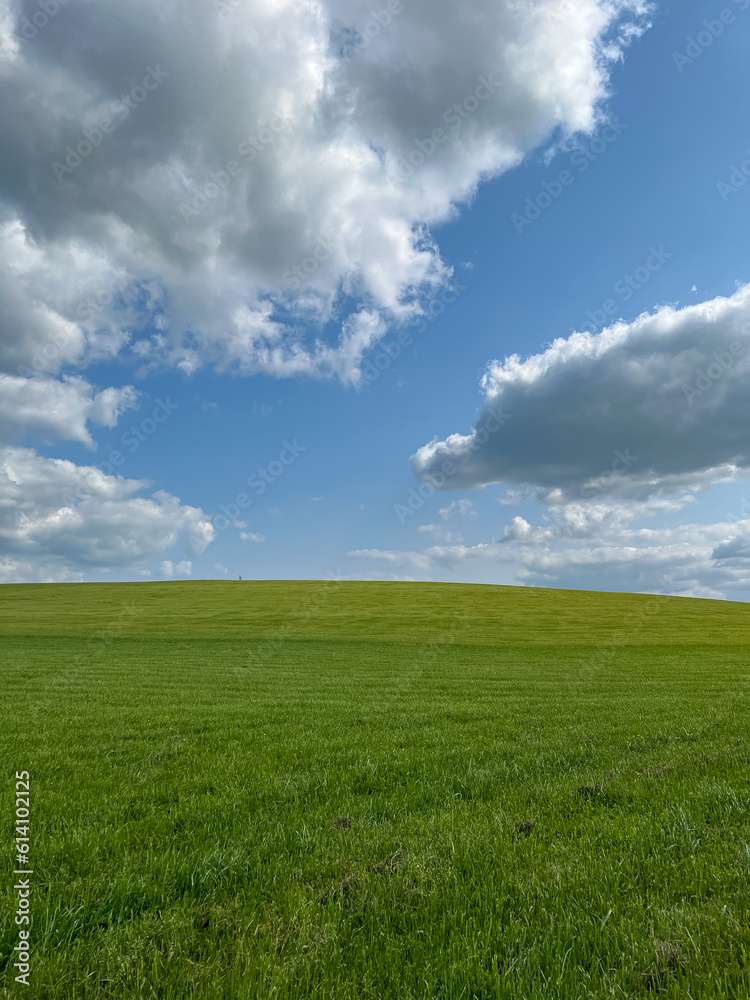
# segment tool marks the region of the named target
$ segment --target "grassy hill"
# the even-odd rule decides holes
[[[0,592],[0,635],[15,634],[85,636],[117,628],[119,635],[139,638],[177,636],[230,638],[367,639],[385,641],[495,645],[500,642],[585,643],[616,641],[620,643],[750,643],[750,604],[627,594],[464,584],[288,581],[192,581],[155,583],[5,585]]]
[[[17,928],[9,919],[0,931],[0,996],[37,998],[248,998],[516,1000],[646,997],[736,1000],[750,996],[750,779],[747,698],[750,675],[750,605],[701,600],[469,585],[277,582],[0,586],[0,749],[7,785],[1,824],[12,842],[14,773],[31,773],[32,971],[29,988],[12,981]],[[15,912],[10,873],[0,889],[4,914]]]

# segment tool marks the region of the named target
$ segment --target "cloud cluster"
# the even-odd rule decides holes
[[[500,409],[510,418],[496,433],[453,434],[441,441],[436,439],[419,449],[412,459],[417,477],[446,489],[469,488],[498,482],[526,485],[549,504],[606,497],[645,500],[653,496],[692,492],[750,475],[750,397],[747,392],[750,364],[750,285],[744,285],[733,295],[677,310],[667,305],[630,323],[619,322],[597,334],[576,333],[566,339],[558,339],[544,352],[524,360],[515,355],[490,364],[481,384],[486,395],[476,426],[483,427],[483,417]]]
[[[0,322],[3,328],[2,370],[15,375],[19,364],[48,372],[125,352],[142,366],[173,365],[189,373],[204,365],[245,373],[328,375],[357,380],[362,352],[384,333],[380,318],[403,320],[419,315],[424,295],[451,275],[430,235],[430,226],[450,218],[484,179],[509,169],[558,129],[561,136],[594,129],[607,88],[609,66],[646,23],[643,0],[540,0],[532,5],[503,0],[476,0],[469,10],[457,0],[412,0],[379,36],[355,53],[371,11],[369,0],[257,0],[220,13],[206,0],[114,0],[106,5],[70,0],[42,25],[38,3],[20,0],[0,22],[4,68],[0,86],[0,126],[8,153],[0,170]],[[333,321],[340,333],[323,336]]]
[[[83,378],[69,376],[59,381],[48,377],[28,378],[0,374],[0,441],[10,441],[30,430],[44,437],[74,440],[93,448],[95,444],[87,427],[88,420],[106,427],[115,427],[123,411],[137,406],[138,392],[130,385],[118,389],[111,387],[97,393]]]
[[[430,574],[452,572],[476,560],[500,564],[522,584],[583,589],[611,589],[705,597],[746,597],[750,591],[750,502],[715,523],[670,524],[670,518],[698,501],[694,493],[750,476],[750,403],[747,392],[750,363],[750,284],[730,296],[681,309],[665,306],[630,323],[619,322],[597,334],[577,333],[524,360],[516,355],[490,364],[482,382],[485,396],[474,431],[429,442],[411,458],[418,478],[446,489],[471,488],[502,482],[512,487],[498,500],[503,507],[534,497],[543,504],[541,523],[532,524],[522,516],[512,517],[499,538],[471,545],[447,543],[412,552],[369,550],[350,553],[354,558],[383,561],[391,568]],[[501,409],[509,418],[495,433],[486,433],[487,417]],[[649,518],[660,518],[660,527],[648,527]]]
[[[683,596],[746,599],[750,591],[750,503],[747,499],[718,523],[695,523],[656,527],[632,526],[645,518],[677,512],[695,500],[691,495],[676,500],[609,504],[583,503],[553,507],[543,525],[533,526],[522,517],[514,517],[499,540],[471,545],[434,545],[421,551],[356,550],[347,554],[366,563],[383,563],[393,570],[444,577],[475,563],[502,566],[522,585],[564,587],[568,589],[612,590],[647,593],[667,593]]]
[[[197,554],[203,552],[214,536],[214,528],[201,509],[181,504],[176,497],[161,491],[148,498],[134,495],[144,490],[145,482],[104,475],[97,467],[80,467],[69,461],[43,458],[29,448],[0,447],[0,546],[4,555],[0,568],[0,580],[79,579],[82,572],[98,568],[130,567],[179,543]]]
[[[183,560],[175,564],[170,560],[163,560],[160,567],[162,575],[171,578],[175,576],[190,576],[192,572],[192,562],[189,560]]]

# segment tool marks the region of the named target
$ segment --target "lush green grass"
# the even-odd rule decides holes
[[[645,997],[739,1000],[750,998],[750,834],[747,701],[750,606],[720,602],[461,585],[320,583],[172,583],[168,584],[7,586],[0,588],[3,795],[0,816],[5,844],[0,996],[40,998],[207,998],[521,1000]],[[10,953],[16,942],[11,848],[14,771],[30,770],[33,880],[31,987],[14,984]]]

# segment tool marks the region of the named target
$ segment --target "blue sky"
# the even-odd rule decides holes
[[[725,354],[746,335],[750,186],[748,107],[750,3],[613,4],[540,0],[538,25],[516,24],[505,3],[479,4],[464,37],[458,2],[440,4],[457,22],[444,38],[435,27],[436,8],[414,0],[341,68],[325,49],[334,28],[363,32],[371,7],[321,2],[314,23],[301,27],[292,3],[211,15],[217,54],[230,16],[249,50],[270,27],[289,35],[290,66],[304,41],[319,40],[318,70],[339,84],[316,102],[300,90],[293,124],[263,148],[240,190],[229,181],[225,215],[180,224],[173,210],[157,221],[145,217],[156,177],[201,176],[226,164],[234,137],[269,120],[273,94],[281,108],[288,83],[262,64],[252,80],[222,78],[209,98],[175,92],[177,47],[189,61],[191,38],[168,36],[162,61],[171,71],[114,135],[111,156],[105,141],[60,182],[31,138],[35,122],[8,117],[19,160],[6,168],[2,194],[6,243],[23,228],[29,257],[7,254],[7,274],[27,267],[26,302],[6,309],[6,472],[17,515],[0,530],[4,579],[295,578],[420,579],[674,593],[745,600],[750,597],[750,493],[746,480],[750,442],[741,403],[748,371],[744,350]],[[159,50],[137,30],[117,36],[74,1],[15,54],[14,100],[68,117],[57,136],[79,138],[112,90],[104,60],[68,60],[68,81],[54,73],[71,44],[65,18],[78,17],[92,53],[118,52],[122,79],[135,80]],[[439,123],[448,92],[465,99],[493,59],[504,84],[461,129],[409,182],[409,190],[336,201],[337,186],[375,183],[355,141],[406,154]],[[334,206],[347,259],[330,254],[299,295],[282,274],[309,255],[323,224],[314,218],[318,199]],[[684,387],[711,361],[715,349],[729,365],[695,404],[647,368],[655,353]],[[450,435],[469,435],[489,400],[507,400],[508,421],[468,460]],[[45,341],[31,299],[81,342],[43,365],[26,361]],[[595,338],[618,320],[625,339],[601,360],[595,343],[566,359],[552,343],[587,329]],[[92,492],[51,487],[35,495],[40,479],[81,475],[52,461],[98,467],[103,477]],[[318,363],[315,340],[335,348],[342,326],[361,318],[365,349]],[[479,384],[489,364],[544,355],[546,369]],[[636,459],[609,488],[583,496],[584,484],[627,450]],[[545,73],[510,62],[514,31],[530,48],[542,37]],[[85,324],[72,307],[112,286],[117,273],[123,289]],[[229,327],[243,308],[253,309],[263,340],[243,340]],[[442,489],[430,487],[435,462],[430,443],[460,468]],[[363,86],[370,102],[339,120],[329,106],[355,90]],[[412,235],[389,244],[374,222],[397,201],[391,233],[403,222]],[[36,157],[49,198],[17,179],[27,157]],[[309,141],[309,177],[286,179]],[[688,406],[697,422],[695,455],[682,426]],[[554,474],[540,437],[560,439]],[[301,124],[312,108],[318,116],[315,147]],[[443,48],[413,43],[429,27]],[[36,6],[17,6],[17,34]],[[110,386],[121,394],[97,405],[91,399]],[[247,482],[266,469],[263,493]],[[116,477],[144,482],[127,493]],[[264,295],[277,310],[258,318]],[[172,136],[158,131],[171,109]],[[162,191],[150,209],[156,218],[166,198]],[[143,154],[156,134],[164,148]],[[69,302],[60,291],[79,283]]]

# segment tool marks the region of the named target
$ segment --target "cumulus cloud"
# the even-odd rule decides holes
[[[653,592],[663,590],[676,595],[723,598],[738,597],[750,590],[750,563],[746,554],[750,540],[750,520],[746,516],[741,520],[702,524],[686,524],[675,527],[611,529],[577,547],[567,546],[557,549],[546,545],[522,547],[515,557],[519,560],[519,582],[536,585],[566,586],[576,589],[613,589],[613,580],[618,590]]]
[[[200,555],[213,539],[215,533],[209,518],[198,508],[184,505],[173,495],[159,490],[150,497],[135,496],[147,486],[145,482],[106,475],[94,466],[77,466],[71,461],[44,458],[27,448],[5,447],[0,449],[0,542],[3,552],[3,567],[0,571],[8,579],[80,578],[81,574],[95,568],[130,567],[179,543]]]
[[[561,538],[590,539],[606,533],[610,535],[620,532],[628,523],[649,517],[680,512],[687,504],[696,502],[691,494],[678,499],[657,499],[641,502],[619,503],[607,499],[603,502],[587,501],[565,504],[552,504],[543,516],[544,525],[533,526],[523,517],[515,516],[504,531],[502,540],[535,543],[546,542]]]
[[[421,551],[358,550],[347,553],[349,557],[368,562],[380,562],[395,570],[445,576],[478,562],[503,566],[506,572],[515,573],[515,583],[525,585],[651,593],[666,593],[681,596],[744,599],[750,589],[750,501],[743,501],[738,510],[717,523],[692,523],[654,528],[631,526],[633,521],[681,510],[693,497],[685,497],[666,508],[653,504],[575,505],[573,509],[558,508],[554,519],[560,523],[535,526],[516,516],[499,540],[472,545],[433,545]]]
[[[46,240],[8,199],[6,167],[0,169],[0,361],[0,370],[15,375],[55,374],[68,364],[82,366],[116,356],[129,339],[128,327],[138,316],[138,300],[148,301],[146,291],[138,285],[138,278],[119,268],[101,247],[87,244],[85,237]],[[10,101],[7,77],[0,89]]]
[[[48,437],[75,440],[93,448],[95,444],[87,427],[88,420],[108,428],[116,425],[122,412],[137,405],[138,393],[132,386],[106,389],[97,393],[88,382],[79,377],[68,376],[60,380],[44,377],[25,378],[0,373],[0,440],[10,441],[27,431],[33,431]]]
[[[188,560],[183,560],[175,564],[169,560],[164,560],[161,564],[161,574],[167,577],[171,578],[177,575],[190,576],[192,572],[192,562]]]
[[[607,93],[609,67],[646,23],[647,5],[639,0],[580,0],[561,11],[559,0],[522,4],[506,0],[475,0],[470,11],[457,0],[412,0],[372,42],[363,34],[372,6],[369,0],[264,0],[235,6],[222,16],[208,0],[113,0],[105,6],[71,0],[39,30],[30,19],[38,4],[26,0],[6,9],[0,33],[5,62],[0,87],[0,126],[8,152],[0,172],[0,320],[3,330],[0,368],[17,376],[19,365],[45,374],[125,353],[143,368],[169,364],[189,373],[204,365],[244,373],[332,375],[356,382],[362,353],[384,334],[385,322],[419,316],[426,293],[451,277],[429,228],[454,216],[457,206],[471,199],[481,181],[513,167],[542,142],[595,128]]]
[[[750,397],[747,390],[750,367],[750,284],[733,294],[681,309],[667,306],[628,323],[619,322],[598,334],[578,333],[556,341],[544,352],[524,360],[516,355],[491,363],[482,381],[485,397],[476,427],[468,434],[454,434],[421,447],[412,459],[417,477],[442,488],[479,487],[490,483],[531,484],[548,503],[609,496],[644,500],[653,496],[692,492],[750,475]],[[493,431],[492,415],[500,411],[509,419]]]

